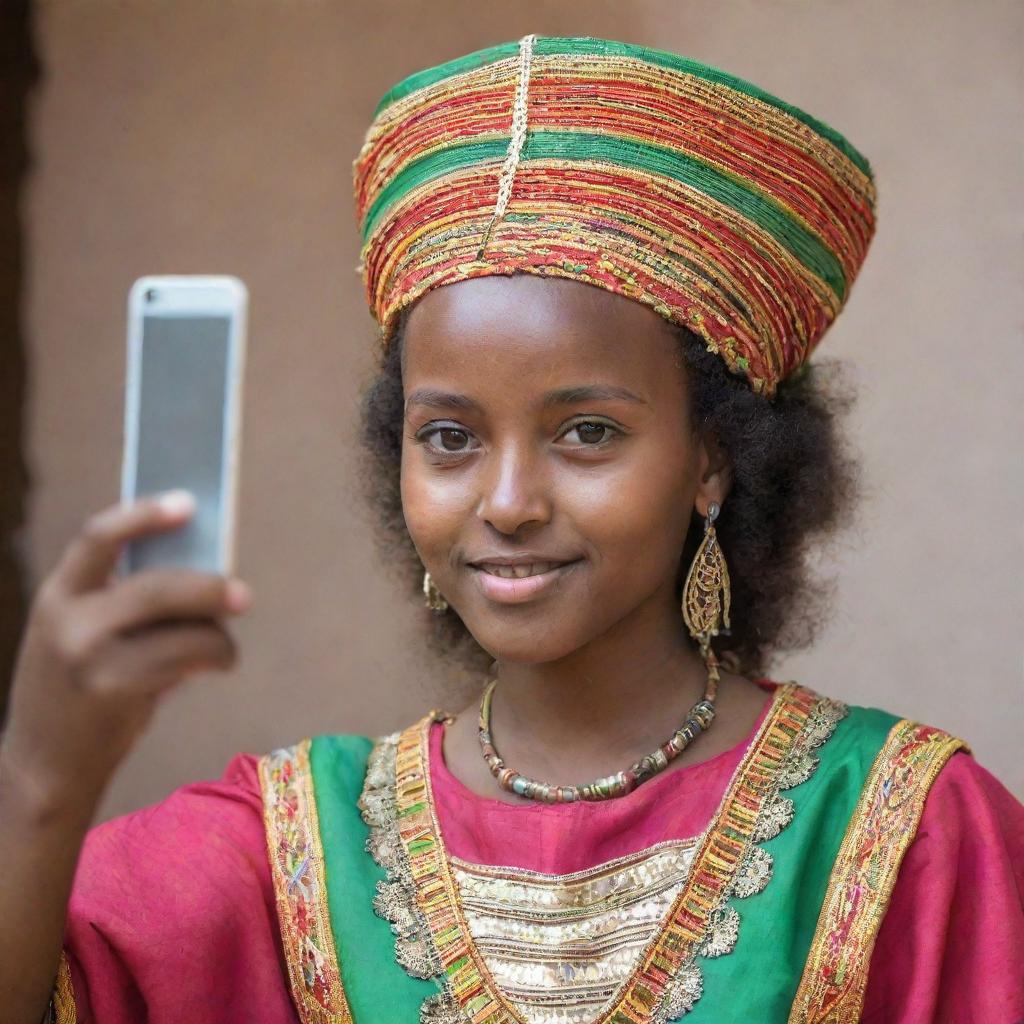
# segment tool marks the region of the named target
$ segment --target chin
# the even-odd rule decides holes
[[[543,631],[538,629],[535,623],[524,623],[519,627],[489,623],[466,623],[477,642],[495,660],[509,663],[538,664],[556,661],[567,656],[585,644],[590,637],[580,635],[575,631],[554,629]]]

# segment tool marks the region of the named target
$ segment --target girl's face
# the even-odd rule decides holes
[[[686,377],[674,333],[660,316],[639,303],[578,282],[521,275],[470,280],[431,290],[411,310],[404,333],[403,378],[406,403],[401,478],[404,517],[424,566],[481,646],[498,660],[532,662],[557,660],[630,619],[671,614],[683,625],[673,592],[681,554],[694,507],[703,515],[710,500],[722,501],[728,472],[714,450],[690,430]],[[523,562],[515,569],[494,563]]]

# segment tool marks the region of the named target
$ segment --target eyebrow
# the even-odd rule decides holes
[[[648,404],[646,400],[623,387],[612,385],[579,385],[554,390],[545,394],[541,401],[541,407],[546,409],[560,405],[599,400],[620,400],[640,404]],[[406,412],[412,405],[419,404],[452,409],[480,411],[480,405],[468,396],[426,388],[421,388],[410,393],[405,404]]]

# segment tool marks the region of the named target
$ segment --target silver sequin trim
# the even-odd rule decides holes
[[[600,1016],[633,971],[641,955],[664,924],[671,907],[688,878],[696,850],[694,839],[667,843],[577,873],[558,875],[453,862],[453,875],[459,890],[459,899],[473,942],[500,991],[527,1024],[586,1024]]]
[[[677,1019],[692,1009],[703,993],[703,979],[701,970],[696,963],[691,962],[682,966],[672,981],[667,985],[664,998],[652,1017],[652,1024],[664,1024]]]
[[[753,837],[754,842],[764,842],[776,837],[792,820],[794,813],[794,805],[792,800],[777,793],[773,798],[766,802],[755,826]]]
[[[378,741],[370,754],[364,785],[358,804],[363,819],[371,829],[365,847],[376,863],[385,870],[388,879],[378,882],[373,905],[376,914],[389,922],[396,938],[395,947],[396,961],[413,977],[424,979],[437,978],[443,986],[443,970],[426,923],[416,903],[415,888],[396,823],[395,796],[395,760],[399,734],[395,733]],[[420,1020],[434,1024],[460,1024],[462,1018],[457,1005],[446,989],[430,1001],[430,1017],[425,1016],[428,1009],[425,1003]]]

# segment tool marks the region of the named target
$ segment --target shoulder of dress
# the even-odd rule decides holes
[[[964,739],[951,732],[923,721],[899,715],[882,709],[855,705],[850,707],[864,723],[871,723],[877,730],[887,727],[886,746],[895,747],[901,744],[912,747],[926,746],[948,748],[947,756],[960,750],[969,755],[972,753],[970,746]]]
[[[258,775],[259,755],[241,752],[232,756],[219,777],[193,780],[174,787],[161,798],[138,808],[117,815],[95,825],[89,832],[97,837],[120,832],[129,832],[138,828],[153,829],[163,819],[173,822],[183,819],[222,818],[227,805],[227,820],[245,815],[246,804],[258,805],[260,789]]]
[[[395,743],[405,734],[425,727],[436,721],[444,721],[450,718],[445,712],[432,709],[405,728],[386,734],[354,733],[325,733],[309,736],[290,744],[280,746],[260,755],[240,754],[232,761],[251,761],[254,765],[271,759],[279,759],[310,751],[313,746],[336,748],[370,748],[385,743]]]
[[[844,708],[851,724],[863,732],[880,733],[888,734],[898,727],[904,731],[915,731],[920,736],[926,735],[934,740],[946,740],[955,742],[959,748],[971,754],[970,746],[964,739],[949,731],[912,718],[903,716],[888,709],[870,705],[862,705],[846,700],[841,696],[830,694],[796,681],[789,681],[788,685],[793,687],[795,691],[817,699],[826,701]]]
[[[373,736],[357,733],[329,733],[306,738],[289,746],[277,748],[255,760],[256,782],[262,803],[269,808],[283,801],[294,802],[298,794],[318,793],[318,798],[343,801],[354,805],[374,764],[398,746],[402,738],[428,725],[433,719],[428,715],[406,730],[382,736]]]
[[[924,784],[925,791],[953,755],[958,752],[972,754],[968,743],[946,730],[905,717],[883,708],[847,702],[838,697],[823,694],[806,685],[792,681],[788,684],[795,700],[821,704],[833,716],[841,720],[829,748],[829,759],[833,767],[844,763],[854,769],[854,774],[888,776],[912,764],[916,766],[929,765],[928,773],[917,772],[918,782]]]
[[[115,903],[121,907],[125,893],[166,892],[171,879],[182,893],[222,888],[245,890],[247,885],[258,885],[264,871],[263,799],[257,770],[258,758],[250,753],[234,755],[220,778],[191,782],[177,787],[159,801],[99,823],[89,831],[82,848],[75,884],[76,900],[104,900],[120,886],[124,890]],[[187,874],[187,884],[180,879]]]
[[[267,765],[276,763],[301,761],[309,758],[314,748],[322,749],[368,749],[378,742],[377,738],[366,734],[356,733],[324,733],[305,737],[295,742],[271,749],[260,755],[239,755],[243,758],[251,759],[257,773],[263,770]]]
[[[933,805],[957,806],[960,813],[969,816],[986,808],[995,808],[999,817],[1015,819],[1017,830],[1024,844],[1024,803],[995,775],[976,759],[968,745],[960,740],[961,744],[948,759],[935,781],[930,798]]]

